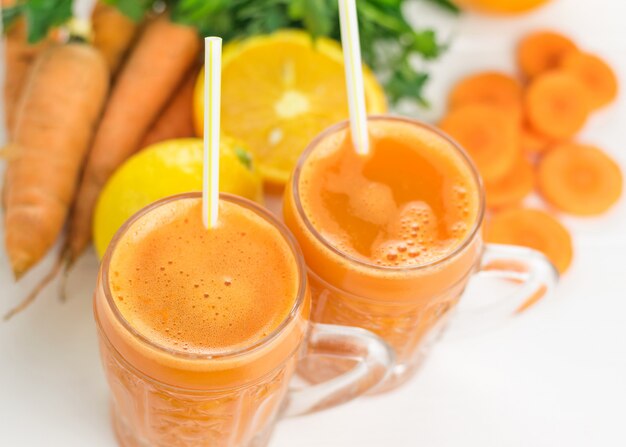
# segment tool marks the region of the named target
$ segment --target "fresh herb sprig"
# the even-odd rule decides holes
[[[413,59],[420,58],[426,61],[436,59],[446,47],[438,39],[434,29],[415,30],[403,15],[403,7],[410,0],[358,0],[358,9],[363,58],[383,79],[389,99],[393,104],[403,98],[411,98],[424,105],[428,104],[422,93],[429,74],[411,64]],[[304,28],[314,37],[325,36],[340,40],[337,0],[331,0],[170,0],[173,20],[196,27],[204,35],[220,35],[227,41],[275,31],[282,28]],[[459,12],[449,0],[427,0],[436,3],[452,12]]]
[[[72,8],[73,0],[22,0],[9,7],[2,7],[2,13],[3,29],[7,31],[18,17],[24,16],[26,21],[28,33],[28,42],[35,43],[42,39],[48,34],[50,30],[67,22],[72,16]]]
[[[461,11],[460,10],[458,6],[450,0],[429,0],[430,2],[435,4],[452,13],[457,14]]]
[[[422,93],[429,76],[426,71],[413,65],[412,61],[417,58],[427,61],[437,59],[446,46],[438,40],[436,32],[431,29],[414,29],[404,16],[403,7],[412,0],[357,0],[363,57],[365,61],[383,80],[389,98],[393,104],[403,98],[411,98],[422,104],[428,104]],[[284,28],[298,28],[307,30],[313,37],[325,36],[340,40],[337,0],[164,0],[170,10],[173,21],[196,28],[201,35],[218,35],[228,41],[271,32]],[[45,36],[51,28],[61,25],[71,18],[72,0],[22,0],[12,7],[3,9],[3,20],[7,29],[14,19],[23,14],[27,20],[29,41],[36,42]],[[104,0],[138,22],[152,9],[163,4],[162,0]],[[433,2],[452,12],[459,12],[450,0],[419,0]]]

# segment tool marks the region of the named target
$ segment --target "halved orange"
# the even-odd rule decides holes
[[[246,142],[265,181],[282,184],[287,181],[300,154],[315,136],[329,126],[348,118],[348,109],[342,51],[339,42],[324,38],[314,39],[304,31],[284,30],[270,35],[255,37],[228,44],[224,49],[222,63],[222,95],[221,124],[223,132]],[[387,104],[383,90],[370,70],[364,67],[364,81],[368,113],[377,114],[386,112]],[[194,115],[197,134],[202,135],[204,107],[203,103],[204,75],[200,72],[194,96]]]

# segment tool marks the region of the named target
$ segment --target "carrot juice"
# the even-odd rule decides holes
[[[293,237],[282,223],[267,211],[245,199],[225,194],[220,195],[218,224],[207,230],[202,223],[202,201],[200,193],[190,193],[167,198],[148,206],[131,218],[116,234],[102,261],[94,301],[94,308],[104,369],[111,389],[113,425],[120,445],[132,447],[264,447],[268,441],[277,418],[314,412],[352,400],[380,383],[393,365],[393,353],[386,343],[372,333],[351,327],[317,324],[310,321],[310,295],[303,257]],[[308,387],[287,388],[297,364],[310,354],[331,355],[336,358],[359,359],[361,366],[343,376]]]
[[[287,390],[287,384],[295,367],[296,353],[306,332],[309,308],[306,281],[297,250],[281,228],[254,205],[233,197],[220,200],[220,224],[209,231],[202,225],[200,196],[183,196],[157,203],[133,218],[118,234],[103,261],[95,298],[95,313],[99,328],[102,358],[113,397],[113,421],[120,444],[126,446],[264,446]]]
[[[370,330],[386,340],[396,351],[397,365],[386,387],[392,387],[407,379],[420,363],[432,341],[440,332],[478,263],[482,248],[479,229],[483,211],[481,185],[475,169],[463,151],[452,141],[436,130],[416,121],[387,117],[369,119],[370,153],[364,156],[356,153],[350,139],[348,125],[343,123],[324,132],[305,151],[285,193],[284,219],[300,244],[308,267],[313,299],[312,319],[319,322],[357,326]],[[323,376],[320,362],[304,373],[310,379]]]

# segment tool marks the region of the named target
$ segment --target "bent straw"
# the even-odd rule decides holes
[[[205,42],[204,93],[204,147],[203,170],[203,188],[202,201],[204,226],[208,229],[213,228],[217,225],[219,204],[219,170],[220,136],[221,70],[222,39],[218,37],[206,37]]]
[[[356,152],[362,155],[369,154],[369,138],[367,126],[367,118],[359,35],[357,12],[355,0],[338,0],[340,20],[341,36],[344,58],[346,81],[350,118],[351,133]]]

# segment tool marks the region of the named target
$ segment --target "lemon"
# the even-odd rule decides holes
[[[203,142],[199,139],[174,139],[152,145],[130,158],[114,173],[105,186],[101,194],[95,210],[93,232],[96,251],[102,257],[111,239],[124,222],[140,209],[157,200],[172,195],[185,192],[202,190],[203,150]],[[220,153],[220,191],[236,194],[257,201],[262,201],[262,188],[260,175],[252,168],[251,159],[243,143],[228,137],[222,137]]]
[[[342,50],[338,42],[324,38],[313,39],[304,31],[286,30],[269,35],[254,37],[226,45],[223,53],[221,125],[225,133],[235,136],[248,144],[265,180],[280,184],[287,181],[301,153],[316,135],[329,126],[349,117]],[[379,114],[387,111],[387,104],[383,90],[369,69],[364,68],[364,79],[367,108],[370,114]],[[204,75],[200,72],[194,94],[194,120],[197,134],[202,136]]]

